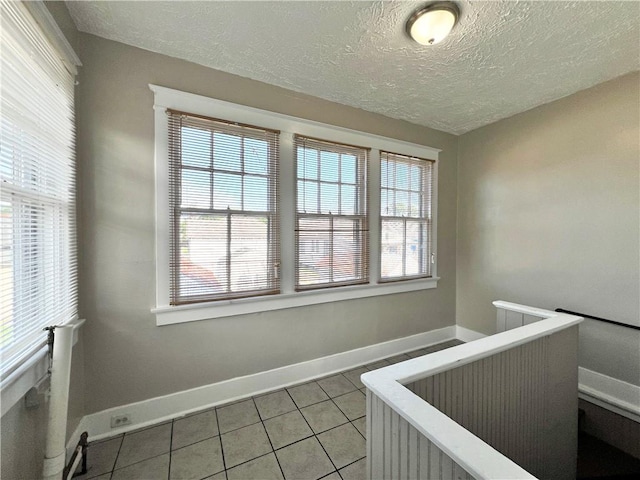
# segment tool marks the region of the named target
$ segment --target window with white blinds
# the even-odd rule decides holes
[[[426,277],[431,277],[432,232],[433,161],[381,151],[381,179],[380,200],[381,210],[380,273],[381,281],[386,281]]]
[[[301,290],[364,283],[368,283],[368,238],[366,176],[366,169],[368,149],[296,135],[294,142],[297,175],[296,196],[297,200],[296,217],[296,289]]]
[[[280,252],[278,206],[278,131],[229,122],[176,111],[169,110],[169,190],[171,238],[170,243],[170,298],[173,305],[272,294],[279,292],[279,256]]]
[[[325,124],[149,84],[154,96],[156,187],[156,304],[151,310],[159,326],[277,310],[317,304],[436,288],[438,282],[435,239],[438,149]]]
[[[60,54],[50,42],[22,2],[1,2],[0,48],[1,52],[0,69],[2,76],[0,91],[1,128],[0,139],[0,316],[0,349],[3,380],[45,344],[47,336],[42,327],[67,323],[77,317],[76,245],[75,222],[74,75],[66,69]]]

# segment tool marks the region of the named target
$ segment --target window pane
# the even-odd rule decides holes
[[[231,219],[231,243],[230,282],[232,291],[248,291],[264,289],[269,285],[268,236],[268,220],[266,216],[251,216],[233,215]]]
[[[395,191],[395,216],[407,216],[409,211],[409,199],[407,191]]]
[[[268,200],[268,182],[266,178],[260,177],[246,176],[244,179],[244,210],[255,211],[266,211],[269,209]]]
[[[327,214],[331,213],[335,215],[339,213],[339,200],[338,195],[339,189],[338,185],[332,184],[326,184],[322,183],[320,186],[321,209],[321,213]]]
[[[408,215],[412,217],[421,217],[421,208],[420,201],[421,195],[417,193],[410,193],[410,206]]]
[[[184,166],[191,166],[203,168],[211,168],[211,133],[205,130],[187,127],[183,127],[182,130],[181,142],[182,162]]]
[[[244,297],[276,292],[279,288],[279,280],[275,268],[279,263],[279,223],[276,204],[277,192],[278,133],[254,127],[247,127],[218,120],[169,111],[169,140],[170,182],[181,182],[180,187],[171,189],[175,194],[170,197],[172,215],[170,225],[180,230],[171,232],[170,256],[176,263],[171,264],[170,301],[173,306],[184,303]],[[213,164],[205,166],[201,161],[200,169],[186,166],[181,153],[198,151],[205,137],[200,132],[206,132],[212,140]],[[186,208],[201,208],[202,212],[185,212]],[[175,148],[177,140],[181,148]]]
[[[423,169],[416,165],[411,165],[411,184],[410,188],[414,191],[420,191],[422,183],[422,175]]]
[[[14,294],[15,290],[14,273],[14,254],[15,254],[13,242],[14,238],[14,227],[15,218],[13,212],[13,204],[9,201],[2,201],[0,204],[0,285],[2,293],[2,307],[0,310],[0,349],[10,344],[13,340],[14,318]]]
[[[316,182],[312,182],[298,181],[297,199],[298,203],[298,211],[304,213],[318,213],[318,186]]]
[[[396,162],[396,188],[400,189],[409,190],[409,166],[404,163]]]
[[[318,179],[318,151],[313,149],[298,147],[297,152],[298,178],[314,179]]]
[[[339,180],[339,154],[332,152],[324,152],[324,151],[320,153],[321,180],[325,181],[336,182]]]
[[[242,207],[242,177],[239,175],[216,173],[214,175],[214,209],[225,209],[240,210]]]
[[[334,241],[334,281],[345,281],[355,279],[361,277],[362,257],[362,237],[359,227],[359,221],[347,219],[336,219],[334,223],[334,233],[333,237]]]
[[[299,221],[298,244],[298,285],[307,285],[323,283],[327,283],[331,281],[331,271],[332,257],[330,227],[330,220],[322,218],[301,218]]]
[[[381,165],[381,181],[383,187],[394,187],[394,177],[393,162],[385,161],[387,160],[382,160]]]
[[[353,155],[347,155],[343,154],[341,157],[341,182],[346,183],[355,184],[357,180],[357,166],[356,157]]]
[[[226,263],[227,241],[227,219],[225,215],[214,215],[182,214],[180,218],[180,233],[179,244],[180,274],[179,283],[180,297],[195,297],[223,293],[227,286],[227,268]]]
[[[302,163],[309,158],[308,151],[318,152],[320,182],[314,183],[301,181],[297,182],[297,220],[298,224],[296,248],[297,287],[308,287],[312,285],[365,283],[368,275],[366,213],[365,179],[363,174],[366,168],[366,150],[355,147],[296,136],[296,151],[299,176]],[[356,218],[343,218],[348,216]]]
[[[381,212],[380,210],[381,216],[388,216],[393,214],[393,211],[391,210],[392,206],[390,203],[393,200],[392,193],[387,189],[382,188],[381,191]]]
[[[404,236],[404,222],[400,221],[383,219],[381,223],[381,278],[398,277],[404,276],[403,263],[405,243]]]
[[[0,132],[0,373],[3,379],[30,360],[46,341],[45,326],[65,324],[77,318],[75,204],[74,75],[66,68],[58,51],[23,2],[2,2],[2,25],[0,29],[0,70],[2,74]]]
[[[341,185],[341,214],[346,215],[353,215],[357,213],[356,194],[356,187],[349,185]]]
[[[261,174],[265,175],[268,174],[268,144],[266,141],[248,138],[244,139],[245,173]]]
[[[217,132],[213,134],[214,141],[213,150],[214,168],[218,170],[224,170],[241,171],[241,143],[242,137]]]
[[[210,173],[196,170],[183,169],[182,173],[181,208],[201,208],[206,209],[210,208],[211,193],[210,178]]]
[[[388,187],[385,187],[385,179],[381,179],[381,215],[382,219],[381,258],[381,279],[424,276],[430,275],[430,252],[429,229],[427,219],[430,214],[431,198],[431,186],[427,182],[427,173],[431,171],[433,163],[429,161],[381,151],[381,168],[395,172],[395,184],[387,180]]]
[[[405,275],[420,275],[426,273],[426,258],[425,251],[426,229],[425,222],[416,222],[408,221],[406,232],[406,248],[405,271]]]

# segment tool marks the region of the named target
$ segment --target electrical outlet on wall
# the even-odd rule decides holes
[[[111,428],[116,428],[131,424],[132,423],[131,416],[130,414],[122,414],[120,415],[115,415],[111,417]]]

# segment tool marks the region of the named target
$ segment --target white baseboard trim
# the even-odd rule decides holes
[[[86,430],[82,430],[84,417],[78,425],[72,434],[69,438],[67,443],[65,447],[66,447],[66,457],[65,464],[68,462],[78,444],[81,434]]]
[[[579,366],[579,397],[594,404],[630,419],[640,423],[640,387]]]
[[[89,440],[94,441],[152,425],[191,413],[233,401],[328,375],[427,346],[457,338],[459,327],[451,326],[381,343],[279,368],[174,393],[108,409],[84,416],[70,440],[72,450],[81,433],[85,431],[89,432]],[[110,428],[110,422],[112,415],[119,415],[127,413],[135,422],[122,428]]]
[[[466,342],[470,342],[476,340],[481,339],[488,336],[482,333],[456,325],[456,339]]]
[[[134,403],[120,406],[87,415],[82,419],[69,440],[67,451],[70,456],[82,432],[88,431],[90,442],[164,422],[178,417],[240,399],[332,374],[382,359],[455,338],[467,343],[488,336],[460,326],[450,326],[444,328],[414,335],[279,368],[232,379]],[[640,387],[633,385],[581,367],[579,371],[579,397],[597,405],[636,421],[640,422]],[[110,427],[111,416],[127,413],[135,423],[115,430]]]

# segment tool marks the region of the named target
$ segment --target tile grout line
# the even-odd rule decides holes
[[[271,452],[254,458],[235,466],[238,466],[266,455],[273,453],[275,457],[281,472],[284,478],[284,472],[277,456],[276,452],[295,444],[301,442],[314,436],[335,469],[333,472],[328,473],[325,477],[335,473],[342,477],[335,464],[320,441],[318,436],[336,428],[349,424],[366,440],[366,436],[355,426],[354,422],[363,416],[352,419],[351,420],[335,401],[334,399],[357,391],[362,393],[362,390],[351,380],[344,373],[363,368],[368,371],[373,371],[365,364],[347,370],[335,373],[331,375],[312,380],[302,383],[274,390],[260,395],[238,400],[224,405],[202,410],[189,415],[178,417],[179,418],[186,418],[198,415],[210,410],[215,411],[216,420],[216,424],[218,428],[218,434],[181,447],[180,449],[192,446],[202,441],[211,439],[219,436],[220,445],[225,475],[228,473],[224,456],[224,448],[222,442],[222,436],[218,414],[219,409],[251,399],[254,406],[258,414],[259,421],[235,429],[225,433],[229,433],[250,426],[260,423],[263,427],[271,448]],[[266,429],[265,421],[285,415],[295,411],[299,412],[305,422],[311,431],[311,435],[304,438],[283,446],[276,450],[273,445]],[[331,400],[332,404],[336,407],[347,420],[347,422],[337,425],[321,432],[316,433],[311,426],[301,410],[302,408],[306,408],[326,401]],[[288,412],[282,413],[268,419],[263,419],[259,412],[255,398],[268,395],[280,391],[285,391],[292,401],[295,409]],[[116,470],[120,470],[165,454],[159,454],[116,469],[116,466],[124,444],[125,437],[171,422],[171,430],[169,446],[169,468],[168,475],[170,478],[172,456],[173,454],[173,435],[176,418],[175,418],[168,421],[142,428],[135,431],[122,434],[121,440],[118,449],[111,471],[101,475],[109,474],[109,478],[112,479]],[[316,383],[319,388],[328,398],[310,404],[299,408],[288,389],[304,385],[312,384]],[[331,397],[323,387],[318,382],[318,380],[339,376],[347,380],[356,389],[333,397]],[[407,354],[428,348],[432,348],[432,346],[421,348],[398,355],[414,358]],[[365,458],[366,455],[342,467],[345,468]],[[98,441],[95,445],[112,440],[108,438]],[[439,349],[422,353],[421,355],[425,355],[443,349]],[[445,349],[465,342],[461,342],[445,346]],[[451,342],[442,342],[446,344]]]
[[[120,444],[118,448],[118,451],[114,460],[110,474],[110,479],[112,478],[116,469],[117,462],[124,442],[124,438],[126,434],[122,434],[121,440]]]
[[[175,420],[174,418],[171,422],[171,426],[169,444],[169,462],[167,474],[167,480],[170,480],[171,470],[171,466],[173,453],[172,449],[173,441],[173,435]]]
[[[336,407],[347,419],[347,423],[352,423],[352,421],[347,415],[334,400],[334,398],[345,395],[350,394],[357,391],[359,392],[360,391],[358,387],[354,384],[356,388],[356,390],[348,392],[342,395],[336,395],[338,396],[332,398],[325,390],[322,386],[318,384],[318,385],[325,393]],[[358,429],[353,425],[354,428],[360,433]],[[338,427],[336,426],[326,431],[328,431],[332,429]],[[337,426],[340,426],[345,425],[346,423],[342,424]],[[345,377],[348,381],[349,379]],[[362,417],[357,417],[360,418]],[[323,433],[325,432],[320,432]]]
[[[332,465],[334,469],[334,471],[328,473],[325,477],[332,474],[335,471],[341,477],[335,464],[326,451],[324,447],[320,441],[317,437],[317,435],[313,429],[300,409],[300,408],[297,409],[312,433],[313,439],[314,437],[319,444]],[[290,394],[287,390],[287,392],[296,406],[297,407],[297,405]],[[326,393],[318,383],[319,388],[326,394]],[[301,441],[305,440],[312,437],[305,437],[307,438],[300,440]],[[285,480],[289,480],[286,477]],[[293,442],[296,443],[298,442]],[[319,477],[322,478],[324,477]]]
[[[348,423],[353,423],[349,419],[322,387],[318,384],[318,387],[326,394],[328,398],[299,408],[286,388],[284,389],[291,399],[296,409],[270,418],[276,418],[295,411],[299,411],[305,422],[309,427],[312,433],[310,436],[304,438],[291,443],[276,450],[273,447],[267,433],[267,436],[272,448],[274,455],[277,450],[281,450],[287,447],[295,444],[312,437],[316,437],[320,434],[327,432],[335,428],[346,425]],[[328,401],[329,399],[347,419],[347,422],[339,424],[329,429],[316,433],[311,427],[301,411],[301,408],[305,408]],[[116,470],[120,470],[157,457],[164,455],[164,453],[160,454],[140,460],[129,465],[124,466],[120,468],[114,468],[117,464],[117,460],[120,454],[124,441],[126,435],[136,434],[171,422],[171,429],[169,457],[169,470],[168,475],[170,475],[171,457],[173,453],[172,445],[173,443],[173,429],[175,420],[173,418],[172,420],[161,423],[157,425],[147,427],[133,432],[129,432],[122,434],[122,438],[114,464],[113,469],[109,472],[112,478]],[[220,437],[221,452],[225,475],[228,470],[226,467],[226,461],[224,457],[224,448],[222,444],[222,433],[220,433],[220,428],[218,416],[218,409],[221,408],[248,400],[248,399],[217,407],[214,408],[216,415],[216,421],[218,428],[218,434],[182,447],[177,450],[191,446],[208,439],[215,438],[216,435]],[[260,420],[256,422],[225,432],[223,434],[234,432],[243,428],[261,423],[266,433],[266,428],[255,403],[255,397],[250,397],[258,413]],[[319,439],[317,439],[331,463],[335,466]],[[344,394],[351,393],[360,390],[348,378],[344,377],[344,378],[357,388],[354,390]],[[186,418],[206,412],[208,410],[204,410],[201,412],[179,418]],[[254,458],[233,467],[238,466],[255,459],[269,454],[265,454]],[[317,383],[315,380],[300,385],[312,384],[310,383]],[[282,468],[276,454],[276,459],[282,472]],[[340,371],[337,375],[343,375]],[[335,473],[339,473],[336,467]],[[107,440],[102,440],[99,442],[103,442]],[[327,475],[330,475],[332,472]]]
[[[318,385],[329,398],[329,399],[347,419],[347,423],[339,425],[320,433],[324,433],[336,428],[349,424],[362,436],[362,434],[353,424],[353,422],[333,399],[343,395],[336,395],[335,397],[331,397],[322,386],[318,382]],[[345,372],[339,372],[338,375],[340,375],[353,385],[356,389],[352,391],[342,394],[345,395],[355,392],[360,392],[360,387],[343,374]],[[341,479],[344,479],[342,475],[331,458],[326,451],[322,443],[318,437],[318,441],[325,452],[336,469],[335,471]],[[365,456],[360,458],[349,464],[345,465],[340,468],[345,468],[350,465],[359,461],[363,458],[366,458],[366,445],[365,447]],[[367,366],[362,366],[369,371],[371,371]],[[313,435],[317,437],[318,433]],[[351,371],[356,369],[346,370]],[[363,436],[365,440],[366,442],[366,437]]]
[[[225,473],[225,477],[228,477],[227,472],[226,463],[224,453],[224,449],[222,439],[222,434],[220,426],[219,418],[218,413],[218,407],[215,407],[214,410],[215,411],[216,423],[218,429],[218,433],[220,445],[222,461],[223,463],[223,470]]]
[[[283,469],[277,456],[275,452],[275,449],[272,442],[268,432],[264,423],[264,419],[262,417],[255,401],[255,397],[251,397],[252,400],[258,414],[261,423],[268,441],[271,447],[271,452],[275,458],[283,478],[286,480]],[[295,406],[295,401],[294,404]],[[260,457],[255,457],[258,458]]]
[[[326,450],[324,446],[318,437],[319,433],[324,433],[338,427],[344,425],[344,423],[336,426],[330,429],[328,429],[322,432],[316,433],[302,413],[300,412],[303,417],[307,423],[313,434],[316,440],[320,445],[322,449],[334,468],[334,471],[342,478],[335,463]],[[321,385],[315,382],[318,386],[328,398],[328,400],[332,402],[336,407],[342,414],[342,412],[332,399],[322,387]],[[349,422],[348,418],[343,414],[347,420]],[[328,475],[334,472],[330,472],[326,475]]]

